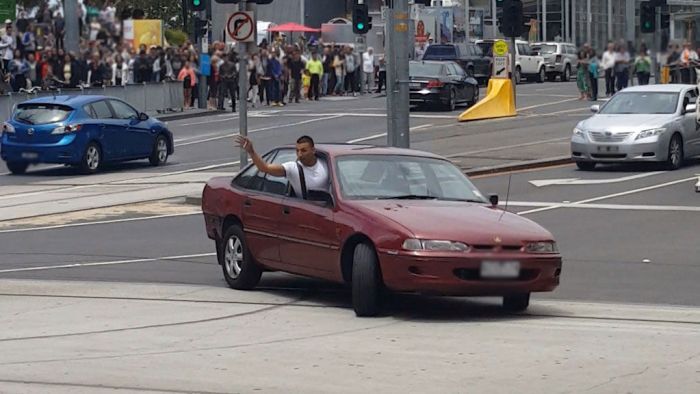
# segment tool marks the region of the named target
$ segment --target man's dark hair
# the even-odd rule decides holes
[[[299,137],[296,142],[298,144],[305,143],[309,143],[313,148],[314,146],[314,142],[312,138],[306,135]]]

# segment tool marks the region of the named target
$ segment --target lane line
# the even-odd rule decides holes
[[[698,177],[692,177],[664,183],[617,193],[612,194],[588,199],[575,202],[568,204],[557,204],[549,207],[545,207],[521,212],[519,212],[519,215],[525,215],[552,210],[566,206],[575,205],[579,205],[602,200],[623,196],[642,192],[661,188],[691,181],[695,181]]]
[[[510,145],[478,150],[469,151],[451,154],[444,157],[450,158],[468,155],[473,154],[484,153],[502,150],[513,148],[523,147],[542,144],[542,143],[557,142],[568,140],[570,140],[570,137],[564,137],[560,138],[556,138],[536,141],[532,142]]]
[[[657,211],[700,212],[700,207],[696,206],[684,206],[662,205],[650,205],[628,204],[583,204],[548,202],[511,201],[509,201],[508,206],[529,207],[551,207],[556,205],[562,208],[583,209],[622,210]],[[505,202],[501,202],[498,206],[505,206]]]
[[[370,140],[378,138],[388,135],[385,131],[384,133],[380,133],[347,141],[345,142],[352,144],[356,143]],[[432,124],[427,124],[423,125],[420,125],[412,127],[408,130],[412,131],[416,131],[435,126]]]
[[[292,127],[298,126],[310,123],[334,119],[342,117],[342,115],[331,115],[313,119],[280,125],[269,126],[255,129],[248,131],[248,134],[281,128]],[[238,135],[239,131],[234,133],[227,133],[227,134],[195,141],[192,141],[176,145],[176,147],[180,147],[203,143],[232,137]]]
[[[74,263],[49,266],[31,267],[19,268],[0,270],[0,274],[6,273],[22,272],[61,269],[88,267],[99,266],[118,265],[125,264],[149,262],[153,262],[163,260],[177,260],[193,258],[216,256],[216,253],[201,253],[203,254],[198,254],[174,256],[170,256],[154,258],[147,258],[124,260],[101,262]]]
[[[183,127],[204,124],[213,123],[224,122],[237,119],[240,117],[237,114],[236,116],[224,115],[229,117],[224,118],[205,121],[188,123],[176,125],[174,126]]]
[[[604,184],[619,183],[653,176],[667,173],[669,171],[657,171],[653,172],[648,172],[626,176],[615,178],[593,179],[570,178],[550,179],[530,180],[529,183],[537,187],[542,187],[556,185],[595,185]]]
[[[198,215],[202,214],[201,210],[194,211],[174,214],[169,214],[157,215],[133,218],[129,218],[108,220],[85,222],[68,224],[37,227],[13,229],[0,230],[0,234],[9,233],[17,233],[35,231],[59,229],[95,225],[121,223],[140,221],[187,216]]]
[[[526,110],[548,106],[559,104],[561,103],[575,101],[579,99],[577,98],[570,98],[572,99],[563,100],[559,100],[554,102],[544,103],[521,108],[517,108],[516,111],[521,111]]]

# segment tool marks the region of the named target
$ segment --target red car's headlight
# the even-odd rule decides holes
[[[557,247],[556,242],[552,241],[539,241],[535,242],[528,242],[525,246],[525,251],[529,253],[558,253],[559,251]]]
[[[470,248],[467,244],[460,242],[444,240],[430,240],[410,239],[406,239],[402,245],[403,249],[413,251],[425,250],[426,251],[466,251]]]

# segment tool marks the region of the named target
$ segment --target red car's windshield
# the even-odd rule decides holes
[[[402,198],[429,198],[451,200],[473,201],[486,203],[486,199],[461,171],[448,161],[436,159],[411,156],[357,155],[342,156],[337,159],[337,174],[339,181],[341,194],[347,199],[379,199]]]

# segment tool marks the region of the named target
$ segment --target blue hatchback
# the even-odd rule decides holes
[[[67,164],[79,167],[83,173],[96,173],[104,163],[148,158],[152,166],[163,165],[174,151],[173,136],[164,123],[136,110],[130,105],[116,98],[104,96],[81,95],[77,96],[52,96],[33,99],[19,104],[9,120],[3,124],[0,156],[12,173],[20,174],[25,172],[29,164],[42,163]]]

